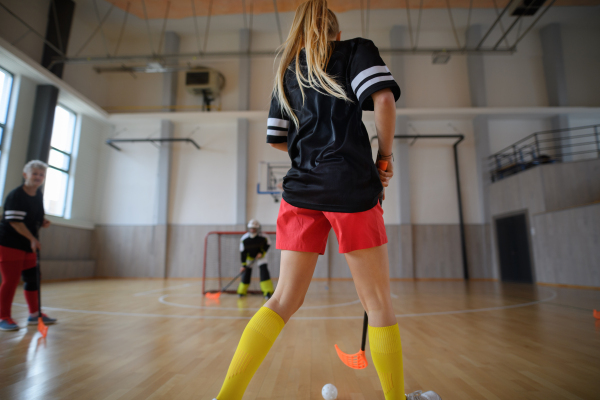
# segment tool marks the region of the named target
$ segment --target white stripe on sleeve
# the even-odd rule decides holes
[[[273,118],[268,118],[268,122],[267,125],[270,126],[278,127],[283,128],[289,128],[289,121],[281,119]]]
[[[382,76],[374,78],[368,81],[362,86],[361,87],[356,95],[357,98],[360,99],[361,94],[368,88],[374,84],[383,81],[394,80],[393,76],[389,75],[385,75],[387,76]]]
[[[356,87],[364,80],[368,77],[380,73],[388,73],[390,72],[387,66],[376,66],[368,68],[359,73],[353,80],[351,84],[353,90],[356,92]],[[360,97],[357,93],[357,98]]]
[[[9,215],[17,215],[26,216],[27,213],[24,211],[8,210],[4,212],[6,213],[4,214]]]
[[[4,218],[7,220],[17,220],[21,221],[25,219],[24,218],[23,216],[10,215],[8,215]]]
[[[281,131],[268,129],[267,131],[267,135],[278,136],[283,136],[287,137],[288,136],[288,132],[286,131]]]

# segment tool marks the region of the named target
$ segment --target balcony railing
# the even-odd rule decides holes
[[[510,146],[490,156],[488,166],[492,182],[502,179],[541,164],[581,160],[585,159],[600,158],[600,124],[569,128],[536,132],[516,142]]]

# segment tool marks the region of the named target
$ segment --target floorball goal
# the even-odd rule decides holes
[[[205,239],[204,248],[203,276],[202,289],[203,293],[219,291],[222,287],[230,282],[240,272],[241,264],[240,239],[246,232],[242,231],[238,232],[226,231],[214,231],[208,233]],[[275,249],[276,232],[270,231],[266,231],[261,234],[268,236],[271,246],[267,253],[267,257],[268,267],[272,277],[279,277],[280,256],[281,252]],[[252,278],[248,293],[251,294],[261,294],[259,282],[259,275],[258,266],[252,270]],[[239,283],[239,278],[223,293],[235,294]]]

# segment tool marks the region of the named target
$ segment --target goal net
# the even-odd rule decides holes
[[[224,232],[217,231],[208,233],[205,239],[203,274],[203,282],[202,280],[203,294],[218,291],[240,273],[241,264],[240,239],[247,232]],[[267,258],[268,268],[272,278],[279,276],[280,260],[281,251],[275,248],[275,241],[276,237],[275,232],[270,231],[261,233],[269,237],[271,245],[267,253]],[[252,268],[252,279],[248,291],[249,294],[261,294],[259,279],[259,268],[257,266]],[[236,293],[240,280],[239,278],[223,293]]]

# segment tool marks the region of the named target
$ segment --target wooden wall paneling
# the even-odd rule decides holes
[[[401,252],[400,268],[401,274],[398,278],[415,278],[415,273],[413,251],[413,230],[411,224],[404,224],[399,226],[400,230]]]
[[[41,259],[56,260],[88,260],[92,258],[92,244],[93,230],[61,226],[53,224],[48,228],[40,230],[40,241],[42,245],[41,255]]]
[[[595,204],[535,216],[536,228],[535,240],[539,242],[537,254],[543,262],[537,267],[546,279],[554,279],[554,281],[542,281],[552,283],[592,286],[600,286],[600,204]]]
[[[165,226],[97,226],[94,232],[93,251],[94,257],[97,262],[96,276],[103,277],[143,277],[162,278],[164,273],[161,260],[164,256],[165,247],[162,243],[158,243],[164,236],[158,229],[166,229]]]
[[[240,225],[169,225],[167,273],[167,277],[201,277],[203,272],[204,250],[204,243],[207,234],[212,231],[244,231],[246,226]]]
[[[600,203],[585,206],[541,214],[533,216],[535,231],[534,240],[536,244],[535,251],[537,259],[535,265],[538,282],[572,285],[595,286],[600,287]]]
[[[465,227],[465,232],[467,249],[467,253],[469,269],[469,277],[475,279],[491,279],[495,278],[492,263],[491,251],[490,224],[467,224]]]
[[[345,259],[344,255],[339,253],[339,245],[335,234],[332,229],[329,234],[327,250],[326,255],[328,255],[329,273],[329,278],[339,279],[340,278],[352,278],[349,268]]]
[[[413,254],[415,266],[415,278],[463,278],[459,226],[457,225],[413,225]]]
[[[387,248],[388,248],[389,266],[390,278],[398,278],[402,276],[401,264],[402,248],[400,230],[398,225],[386,225],[386,233],[388,240]]]
[[[41,259],[40,264],[42,275],[42,280],[46,281],[49,280],[59,280],[76,279],[93,278],[95,274],[95,260],[45,260]]]

